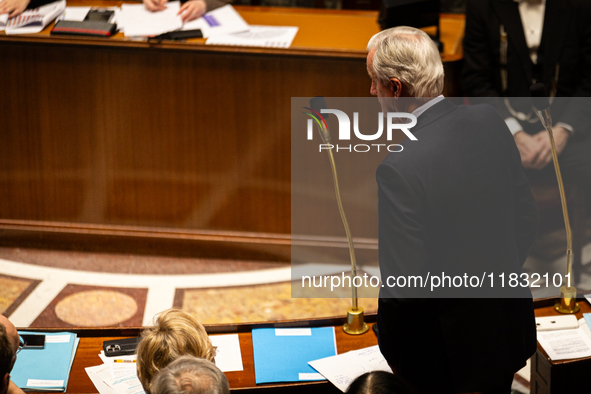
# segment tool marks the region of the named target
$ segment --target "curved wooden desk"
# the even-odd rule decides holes
[[[286,49],[207,46],[203,39],[157,43],[127,40],[121,33],[110,39],[48,35],[51,25],[39,34],[8,36],[0,31],[0,91],[4,96],[0,108],[2,142],[0,154],[0,219],[111,225],[124,225],[184,229],[241,231],[288,234],[290,230],[290,97],[368,97],[370,84],[365,65],[367,40],[378,31],[377,12],[251,7],[235,7],[249,23],[300,26],[292,46]],[[443,15],[441,23],[447,79],[452,78],[461,55],[462,15]],[[106,6],[120,3],[107,1],[68,0],[68,4]],[[448,82],[446,95],[453,95],[454,82]]]
[[[249,324],[206,326],[209,335],[233,333],[238,333],[244,370],[243,371],[226,373],[230,386],[231,391],[275,393],[295,393],[304,390],[308,393],[341,393],[338,389],[329,382],[312,382],[256,385],[255,381],[253,352],[251,332],[253,328],[272,327],[302,327],[335,326],[338,354],[362,348],[377,345],[377,339],[372,330],[360,336],[351,336],[344,333],[341,328],[345,318],[336,318],[334,319],[325,319],[257,324]],[[117,338],[138,336],[142,328],[109,328],[89,329],[77,328],[75,329],[33,329],[40,331],[65,331],[76,332],[80,339],[80,343],[73,364],[70,376],[67,393],[98,393],[84,369],[84,368],[102,364],[102,360],[98,356],[102,348],[103,341]],[[375,315],[366,317],[366,322],[375,322]]]

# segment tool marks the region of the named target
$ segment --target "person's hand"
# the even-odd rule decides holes
[[[514,136],[517,147],[520,153],[522,164],[525,169],[540,169],[544,167],[540,165],[543,163],[542,157],[543,157],[542,151],[543,145],[539,138],[535,138],[523,131],[519,131]]]
[[[204,0],[190,0],[183,4],[180,9],[179,14],[183,22],[187,22],[198,18],[205,14],[207,10],[206,4]]]
[[[541,170],[552,161],[552,156],[551,145],[548,134],[546,130],[543,130],[534,135],[530,135],[524,132],[519,132],[515,134],[515,141],[519,150],[524,168],[531,169]],[[561,127],[554,126],[553,133],[557,155],[561,154],[565,147],[568,139],[570,135],[569,131]]]
[[[153,12],[160,11],[161,11],[167,8],[165,4],[167,3],[167,0],[143,0],[146,9]]]
[[[30,0],[2,0],[0,3],[0,14],[9,13],[9,18],[13,18],[23,12],[29,4]]]
[[[557,155],[560,155],[566,146],[570,133],[567,129],[559,126],[554,126],[552,129]],[[534,135],[534,137],[544,144],[548,146],[548,149],[551,149],[550,139],[547,131],[543,130]]]

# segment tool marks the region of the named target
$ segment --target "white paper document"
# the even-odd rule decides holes
[[[221,35],[225,35],[238,32],[248,31],[249,26],[235,9],[231,5],[227,5],[207,13],[202,17],[184,24],[182,30],[188,30],[201,29],[204,38],[212,37]]]
[[[345,392],[351,382],[364,373],[374,371],[381,371],[392,372],[387,362],[380,352],[377,345],[372,347],[351,351],[346,353],[309,362],[309,364],[338,388],[342,391]]]
[[[286,48],[290,47],[298,31],[298,27],[280,26],[271,26],[251,25],[248,31],[220,36],[210,37],[206,42],[207,45],[249,46],[264,47]]]
[[[215,364],[222,372],[241,371],[243,370],[243,366],[238,334],[231,334],[227,335],[220,335],[210,336],[210,338],[212,345],[217,347],[217,353],[215,359]]]
[[[180,9],[180,1],[173,1],[166,3],[166,10],[155,12],[148,11],[143,4],[123,4],[120,11],[116,13],[116,20],[119,29],[124,31],[125,36],[132,37],[137,37],[156,36],[171,31],[180,29],[183,26],[180,15],[177,15]]]
[[[60,17],[61,20],[74,21],[80,21],[78,22],[84,21],[88,13],[91,9],[91,7],[74,6],[76,7],[66,7],[65,11],[62,17]]]
[[[96,366],[85,368],[86,371],[90,379],[99,393],[100,394],[116,394],[114,390],[109,387],[105,382],[105,380],[110,379],[110,364],[104,364]]]
[[[137,376],[137,374],[134,370],[134,373],[112,379],[113,378],[105,380],[105,383],[118,394],[145,394],[143,387]]]
[[[116,379],[124,377],[130,375],[137,375],[136,363],[131,361],[116,361],[110,364],[111,378]]]
[[[19,15],[7,21],[5,27],[6,34],[32,34],[40,32],[57,17],[63,13],[66,7],[66,0],[61,0],[33,9],[26,10]]]
[[[9,14],[7,13],[3,14],[0,14],[0,31],[6,30],[5,29],[6,25],[8,21]]]
[[[572,329],[538,332],[537,337],[538,341],[547,353],[551,360],[558,360],[578,358],[591,357],[591,339],[585,331],[586,324],[576,329]]]

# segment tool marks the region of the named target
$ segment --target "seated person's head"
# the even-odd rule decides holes
[[[9,386],[10,374],[16,360],[16,353],[18,346],[19,339],[17,330],[11,322],[7,318],[0,314],[0,394],[3,394],[7,392]]]
[[[401,378],[391,373],[382,371],[375,371],[373,372],[365,373],[357,378],[351,383],[346,392],[348,394],[415,394],[417,392]]]
[[[214,361],[215,350],[203,326],[191,315],[181,310],[173,308],[165,311],[158,315],[153,327],[148,327],[142,332],[140,341],[137,350],[137,371],[138,377],[146,393],[151,393],[151,383],[153,378],[159,370],[163,368],[176,359],[184,355],[190,355]]]
[[[155,377],[152,383],[152,394],[229,394],[229,385],[226,376],[211,362],[207,360],[190,356],[182,356],[160,371]]]

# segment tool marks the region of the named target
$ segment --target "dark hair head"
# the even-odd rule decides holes
[[[15,352],[13,346],[9,337],[6,329],[4,325],[0,323],[0,393],[4,393],[8,387],[3,387],[4,378],[12,369],[15,359]]]
[[[415,394],[416,392],[411,386],[398,376],[384,371],[376,371],[363,374],[354,380],[347,389],[346,393],[351,394]]]

